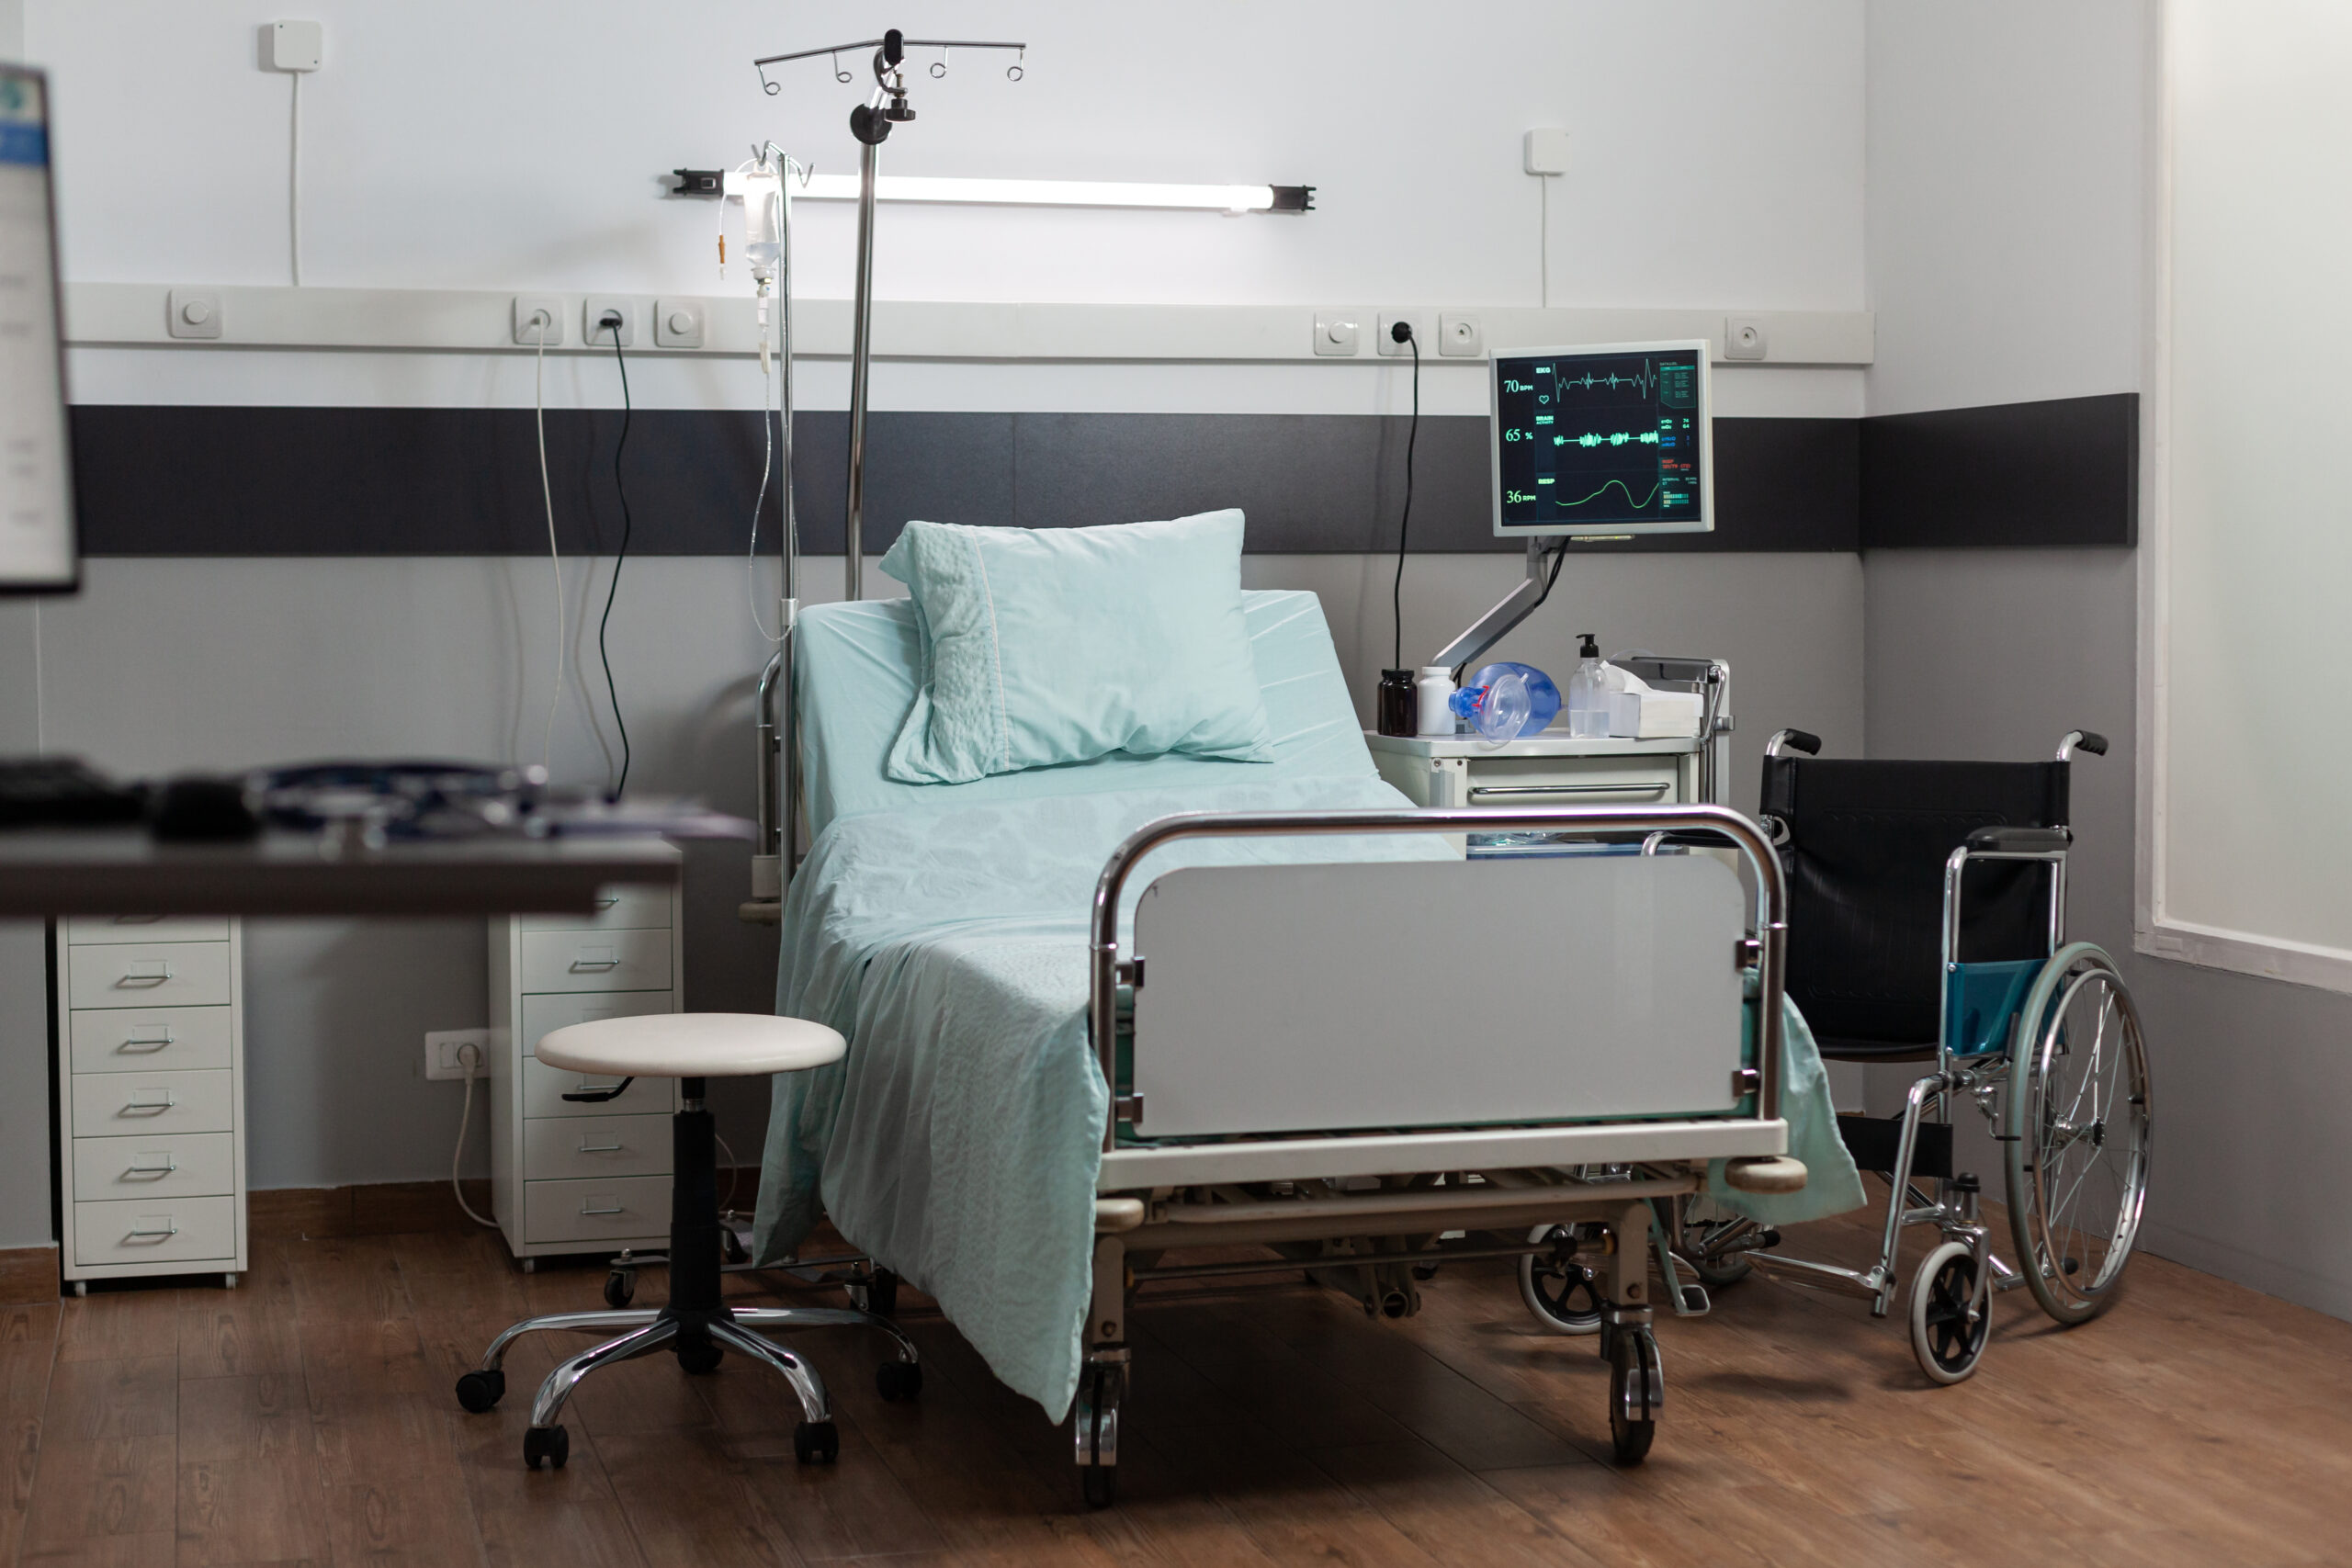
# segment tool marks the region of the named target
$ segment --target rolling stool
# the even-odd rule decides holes
[[[479,1414],[493,1409],[504,1393],[502,1357],[519,1335],[538,1330],[622,1331],[615,1337],[560,1363],[540,1385],[523,1445],[526,1468],[566,1464],[570,1440],[557,1417],[579,1382],[597,1369],[672,1346],[682,1369],[692,1374],[714,1371],[729,1348],[782,1374],[798,1397],[804,1417],[795,1431],[795,1453],[802,1463],[831,1462],[840,1448],[823,1382],[814,1368],[759,1331],[856,1324],[876,1327],[893,1337],[898,1357],[877,1368],[877,1388],[884,1400],[910,1399],[921,1392],[922,1375],[915,1347],[888,1318],[859,1309],[729,1307],[721,1295],[721,1236],[718,1211],[714,1120],[703,1102],[706,1078],[805,1070],[839,1061],[846,1047],[839,1032],[810,1021],[766,1015],[689,1013],[644,1015],[594,1021],[548,1032],[535,1047],[537,1060],[562,1069],[623,1077],[614,1089],[566,1093],[566,1100],[594,1103],[616,1099],[636,1076],[680,1077],[684,1100],[673,1119],[673,1210],[669,1245],[669,1302],[662,1309],[551,1314],[515,1323],[495,1337],[477,1369],[460,1375],[455,1392],[465,1410]]]

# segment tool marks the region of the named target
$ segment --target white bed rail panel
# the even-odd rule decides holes
[[[1592,855],[1553,858],[1189,868],[1158,877],[1138,904],[1134,947],[1145,967],[1135,993],[1133,1083],[1144,1104],[1137,1130],[1147,1139],[1295,1132],[1727,1115],[1736,1109],[1742,1050],[1745,897],[1736,873],[1713,855]]]

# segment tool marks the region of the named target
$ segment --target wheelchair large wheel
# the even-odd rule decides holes
[[[2011,1231],[2026,1281],[2046,1314],[2064,1325],[2086,1322],[2111,1305],[2133,1246],[2144,1202],[2152,1126],[2149,1082],[2142,1030],[2134,1003],[2109,955],[2094,945],[2075,942],[2052,957],[2029,995],[2012,1048],[2007,1110],[2006,1176]]]
[[[1589,1336],[1601,1331],[1603,1290],[1598,1269],[1582,1261],[1575,1253],[1580,1233],[1568,1227],[1540,1223],[1529,1234],[1530,1244],[1550,1244],[1553,1253],[1522,1255],[1517,1269],[1521,1299],[1537,1323],[1548,1332],[1570,1336]]]

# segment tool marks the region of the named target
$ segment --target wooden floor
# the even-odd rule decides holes
[[[793,1406],[781,1386],[732,1359],[715,1376],[690,1380],[662,1356],[592,1379],[571,1406],[570,1468],[527,1474],[518,1447],[546,1347],[510,1358],[510,1395],[495,1416],[461,1414],[450,1382],[500,1325],[528,1312],[596,1307],[602,1270],[515,1271],[486,1233],[261,1242],[244,1288],[123,1289],[0,1313],[0,1421],[6,1443],[0,1563],[782,1564],[884,1557],[893,1563],[1497,1564],[1925,1563],[2245,1564],[2352,1562],[2352,1327],[2155,1259],[2135,1261],[2129,1296],[2107,1319],[2064,1334],[2010,1295],[1981,1374],[1953,1390],[1925,1385],[1900,1329],[1851,1301],[1753,1280],[1726,1292],[1713,1317],[1661,1325],[1668,1400],[1650,1461],[1632,1471],[1606,1463],[1605,1372],[1591,1342],[1535,1334],[1499,1267],[1466,1265],[1430,1283],[1419,1318],[1374,1323],[1340,1297],[1296,1283],[1151,1291],[1136,1310],[1136,1374],[1115,1511],[1081,1514],[1063,1433],[999,1383],[936,1315],[909,1315],[928,1363],[920,1405],[883,1405],[871,1385],[878,1346],[853,1330],[803,1338],[832,1382],[843,1445],[838,1466],[808,1471],[792,1461]],[[1815,1248],[1855,1253],[1860,1231],[1833,1225]]]

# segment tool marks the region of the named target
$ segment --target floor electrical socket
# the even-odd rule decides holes
[[[490,1032],[486,1029],[465,1030],[428,1032],[425,1036],[425,1077],[429,1080],[461,1079],[468,1076],[461,1053],[463,1047],[471,1044],[478,1053],[474,1076],[480,1077],[487,1077]]]

